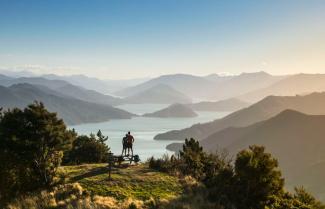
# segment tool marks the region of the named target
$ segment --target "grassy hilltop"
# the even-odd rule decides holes
[[[112,180],[109,179],[107,164],[85,164],[87,165],[71,166],[67,166],[61,167],[59,172],[67,177],[67,183],[79,183],[85,190],[90,192],[92,195],[109,196],[113,197],[119,200],[121,200],[129,198],[139,200],[147,200],[151,198],[158,199],[171,199],[177,197],[182,191],[182,187],[178,179],[178,178],[150,169],[145,165],[132,166],[127,168],[115,169],[112,172]]]

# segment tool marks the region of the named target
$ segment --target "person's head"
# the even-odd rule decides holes
[[[127,136],[128,136],[128,134],[124,135]]]
[[[130,131],[128,133],[130,136]]]

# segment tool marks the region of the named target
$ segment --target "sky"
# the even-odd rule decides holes
[[[0,0],[0,69],[14,70],[27,70],[42,74],[53,73],[65,75],[74,74],[83,74],[100,78],[113,79],[152,77],[164,74],[185,73],[199,75],[218,73],[238,74],[242,72],[254,72],[262,70],[273,74],[314,73],[325,73],[325,0],[156,0]]]

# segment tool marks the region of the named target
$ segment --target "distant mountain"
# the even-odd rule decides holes
[[[265,88],[259,89],[255,91],[245,94],[238,98],[248,101],[257,101],[265,97],[270,95],[281,96],[291,96],[299,94],[306,94],[314,92],[320,92],[325,91],[325,74],[299,74],[290,76],[283,79]]]
[[[122,103],[122,99],[102,94],[93,90],[89,90],[78,86],[73,85],[66,81],[60,80],[53,80],[41,77],[29,77],[13,78],[5,76],[0,75],[0,85],[7,86],[7,87],[16,84],[24,83],[28,83],[37,86],[44,86],[56,91],[60,96],[65,95],[78,99],[94,103],[110,105],[118,105]]]
[[[261,101],[241,110],[235,112],[221,119],[216,120],[208,123],[198,124],[194,125],[191,127],[180,130],[171,131],[155,136],[155,139],[164,139],[183,140],[192,137],[198,140],[204,139],[210,135],[228,127],[242,127],[250,125],[270,118],[278,114],[282,111],[289,109],[296,110],[307,114],[311,114],[315,115],[320,114],[325,114],[325,93],[314,93],[309,95],[303,96],[289,96],[285,97],[275,96],[270,96],[262,100]]]
[[[245,93],[251,92],[251,91],[266,87],[284,78],[283,76],[273,76],[264,72],[259,72],[255,73],[243,73],[239,75],[233,76],[223,76],[215,74],[208,75],[203,77],[184,74],[180,74],[166,75],[155,78],[141,84],[127,88],[121,91],[119,91],[115,94],[122,96],[131,96],[138,93],[153,87],[159,84],[164,84],[169,86],[193,98],[204,99],[218,100],[222,100],[231,98],[239,96]]]
[[[123,100],[119,98],[106,95],[100,93],[96,91],[92,90],[85,89],[81,87],[69,84],[66,85],[58,88],[56,90],[61,93],[71,97],[85,101],[91,102],[99,104],[111,105],[115,106],[123,103]]]
[[[145,103],[162,104],[183,103],[190,103],[191,99],[185,95],[169,86],[161,84],[155,86],[144,91],[129,97],[124,98],[125,103],[133,103],[138,104]]]
[[[5,78],[0,78],[0,85],[5,86],[10,86],[16,84],[26,83],[34,85],[40,85],[45,86],[52,89],[57,89],[64,86],[68,85],[69,83],[65,81],[61,80],[52,80],[46,79],[42,77],[24,77],[14,78],[9,77]]]
[[[15,78],[22,77],[34,77],[37,76],[33,73],[29,71],[24,70],[16,71],[4,69],[0,69],[0,74],[1,74],[11,77]]]
[[[142,82],[147,81],[147,79],[141,79],[119,80],[101,80],[96,78],[90,77],[83,75],[78,75],[62,76],[51,74],[46,74],[48,75],[43,75],[42,77],[53,80],[63,80],[75,85],[88,89],[94,90],[104,94],[111,94],[117,91],[130,86],[135,85],[136,85]]]
[[[123,90],[116,93],[117,95],[124,96],[132,96],[140,93],[154,87],[158,85],[167,85],[183,93],[184,94],[189,95],[193,97],[201,97],[205,96],[206,90],[215,87],[215,82],[206,79],[202,77],[184,74],[175,74],[173,75],[166,75],[155,78],[141,84],[127,88]]]
[[[189,106],[198,111],[221,111],[219,112],[226,111],[236,111],[245,107],[249,106],[249,103],[245,102],[242,101],[238,99],[233,98],[231,99],[223,100],[215,102],[202,102],[191,104],[189,104]]]
[[[320,173],[324,178],[325,172],[325,142],[324,138],[325,134],[325,115],[307,115],[291,110],[286,110],[276,116],[268,120],[251,125],[251,126],[239,128],[228,128],[216,133],[201,141],[201,145],[207,150],[214,152],[218,148],[226,148],[231,154],[235,154],[240,150],[244,149],[253,144],[265,146],[268,152],[272,153],[273,156],[279,160],[280,168],[284,173],[288,181],[289,185],[306,185],[308,189],[318,195],[324,193],[325,189],[325,185],[315,185],[310,177],[312,172],[318,172],[312,175],[318,178],[319,182],[323,182],[320,178]],[[316,167],[316,170],[310,169]]]
[[[0,102],[0,106],[6,108],[10,108],[17,107],[22,108],[35,101],[35,100],[43,102],[48,109],[53,112],[57,112],[59,117],[63,118],[66,123],[70,125],[85,123],[100,122],[106,121],[112,119],[126,119],[131,118],[133,114],[110,106],[92,103],[76,99],[71,97],[65,96],[61,96],[61,94],[55,91],[42,86],[36,86],[29,84],[18,84],[8,87],[0,87],[0,93],[1,97]]]
[[[206,76],[203,77],[206,79],[211,81],[220,83],[226,81],[227,81],[233,78],[234,77],[236,76],[234,75],[224,75],[214,74],[210,74]]]
[[[1,74],[0,75],[0,82],[3,80],[10,80],[14,78]]]
[[[196,117],[197,115],[191,108],[186,105],[182,104],[173,104],[163,109],[152,113],[148,113],[143,115],[145,117],[152,117],[169,118],[177,118],[192,117]]]
[[[211,99],[216,100],[221,100],[228,99],[234,97],[256,90],[267,87],[276,82],[283,79],[285,77],[283,76],[274,76],[262,71],[263,72],[249,73],[243,73],[237,76],[234,76],[230,79],[222,83],[211,90],[209,94]]]

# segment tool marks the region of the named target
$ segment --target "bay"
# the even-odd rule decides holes
[[[91,133],[96,133],[100,129],[104,135],[109,137],[107,143],[110,147],[111,151],[116,155],[120,155],[122,151],[122,145],[121,141],[124,136],[129,130],[135,139],[134,148],[134,154],[138,154],[143,162],[151,156],[160,157],[164,154],[174,154],[166,149],[166,146],[171,143],[176,141],[171,139],[169,140],[153,140],[154,136],[167,131],[185,128],[197,123],[202,123],[211,121],[225,116],[229,114],[229,112],[209,112],[197,111],[198,117],[192,118],[153,118],[141,117],[142,114],[156,111],[166,107],[168,105],[156,104],[129,104],[127,105],[122,105],[117,107],[139,115],[131,119],[115,120],[111,120],[106,122],[98,123],[83,124],[69,127],[75,129],[80,134],[84,134],[88,135]]]

